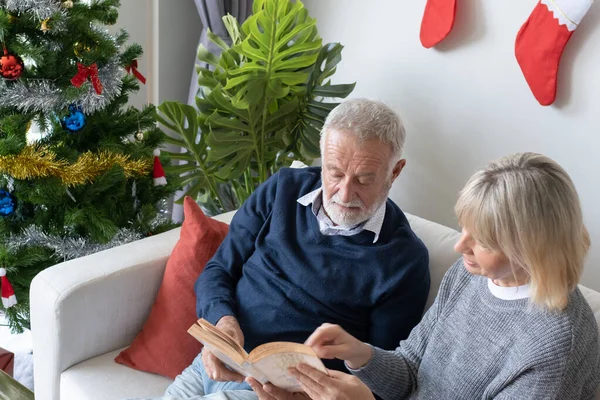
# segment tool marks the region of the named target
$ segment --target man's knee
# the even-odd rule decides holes
[[[203,378],[200,370],[197,364],[198,362],[202,363],[200,353],[191,365],[186,368],[181,374],[177,376],[175,380],[166,390],[165,395],[178,397],[185,399],[195,396],[201,396],[205,395]]]

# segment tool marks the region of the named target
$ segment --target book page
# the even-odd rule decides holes
[[[250,363],[254,363],[265,357],[275,354],[282,353],[293,353],[306,354],[311,356],[318,357],[311,348],[303,344],[291,342],[269,342],[256,347],[250,353],[247,358]]]
[[[276,353],[260,359],[252,364],[256,372],[260,372],[262,376],[262,380],[255,376],[262,384],[269,382],[276,386],[291,392],[303,391],[297,379],[288,374],[288,368],[294,367],[301,363],[307,364],[327,375],[327,371],[321,360],[315,355],[311,355],[299,353]]]

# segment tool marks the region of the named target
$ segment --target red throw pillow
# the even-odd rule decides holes
[[[194,285],[196,280],[227,234],[228,225],[205,216],[201,209],[189,196],[184,201],[184,220],[179,239],[167,263],[162,283],[148,319],[130,347],[123,351],[114,359],[117,362],[138,370],[150,372],[169,377],[173,379],[187,367],[200,352],[202,345],[186,331],[197,319],[195,307],[196,300]]]

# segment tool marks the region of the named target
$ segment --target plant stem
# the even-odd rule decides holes
[[[211,195],[214,199],[218,201],[221,210],[225,211],[224,207],[224,203],[217,191],[215,186],[204,164],[203,160],[199,156],[198,152],[191,150],[194,149],[195,143],[190,143],[185,136],[186,135],[181,135],[184,140],[187,144],[188,152],[192,153],[197,165],[204,173],[206,177]]]
[[[259,184],[265,182],[267,178],[267,170],[266,161],[264,160],[265,150],[265,132],[266,122],[268,114],[268,110],[269,98],[265,97],[263,104],[263,109],[261,125],[260,140],[260,144],[259,148],[260,154],[258,162],[259,162]]]
[[[211,197],[215,200],[216,200],[218,204],[217,204],[223,212],[229,210],[225,210],[224,203],[217,191],[215,186],[211,179],[210,178],[209,180],[207,175],[207,180],[211,194]]]
[[[251,173],[249,168],[247,168],[244,173],[244,180],[246,193],[249,195],[254,192],[254,186],[252,185],[250,173],[251,175]]]

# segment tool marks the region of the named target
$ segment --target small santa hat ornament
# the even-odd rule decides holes
[[[7,309],[17,304],[16,298],[13,287],[8,280],[6,276],[6,268],[0,268],[1,286],[1,295],[3,307]]]
[[[167,184],[166,176],[163,168],[161,164],[159,159],[160,151],[159,149],[155,149],[153,153],[154,155],[153,178],[155,186],[161,186]]]

